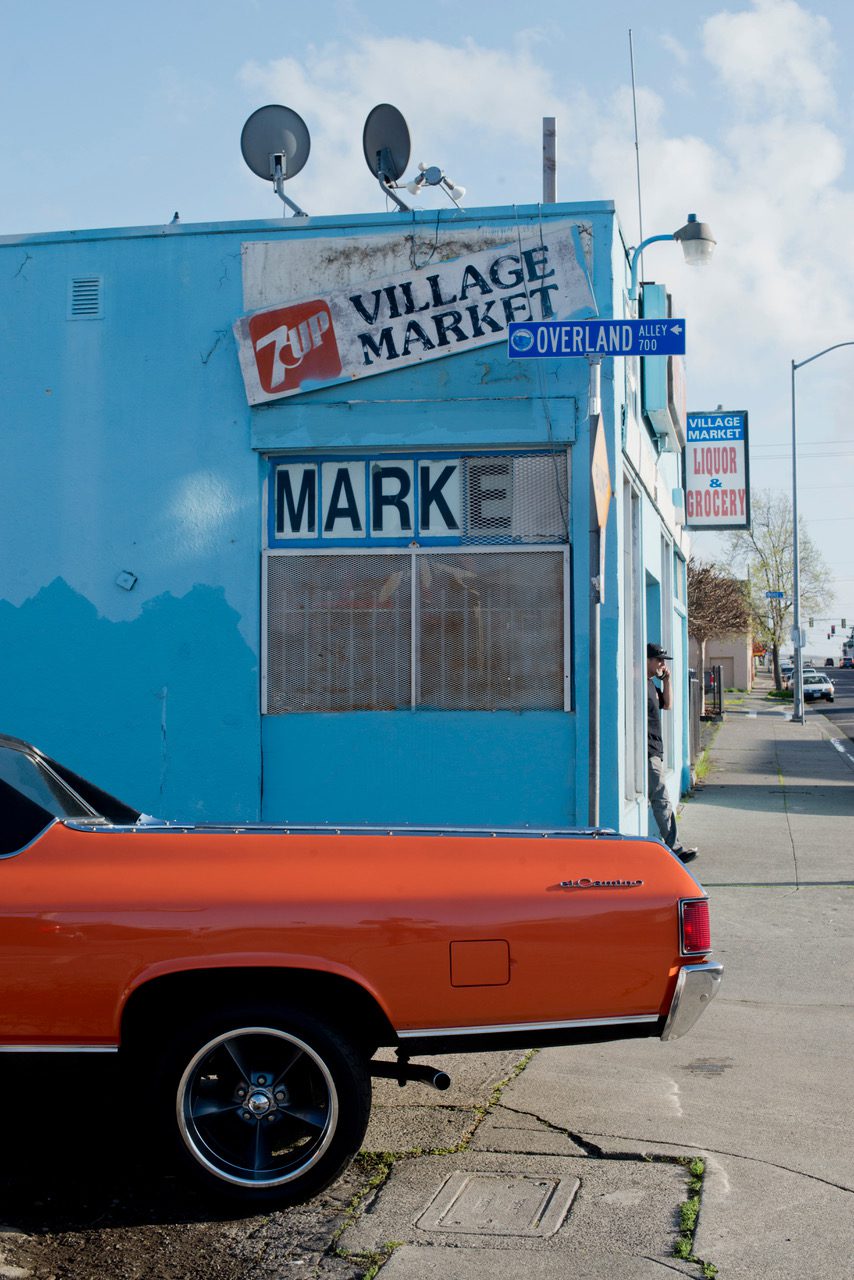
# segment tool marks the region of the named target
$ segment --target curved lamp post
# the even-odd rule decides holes
[[[791,365],[792,452],[793,528],[793,601],[794,679],[793,722],[804,723],[802,640],[800,625],[799,542],[796,435],[796,370],[837,349],[854,345],[854,341],[845,341],[831,346],[799,362],[792,360]]]
[[[638,291],[638,267],[640,258],[645,248],[654,242],[674,240],[681,244],[686,263],[690,265],[705,265],[709,260],[714,250],[716,242],[708,224],[698,221],[695,213],[688,214],[687,223],[674,233],[649,237],[632,251],[631,266],[631,282],[629,294],[630,301],[637,301]]]

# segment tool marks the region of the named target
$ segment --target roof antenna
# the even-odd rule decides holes
[[[639,235],[638,244],[642,244],[644,237],[643,232],[642,209],[641,178],[639,150],[638,124],[636,94],[632,29],[629,29],[629,41],[634,127],[634,134],[636,157],[637,193],[639,228]],[[641,279],[643,275],[643,255],[641,254],[639,266]]]

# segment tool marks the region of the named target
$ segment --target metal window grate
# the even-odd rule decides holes
[[[419,556],[419,705],[445,710],[560,709],[564,706],[563,669],[563,552],[467,553]]]
[[[69,281],[68,314],[68,319],[93,319],[102,317],[102,307],[103,277],[99,276],[74,277]]]
[[[473,455],[464,459],[463,484],[463,508],[467,515],[462,539],[465,543],[483,545],[556,543],[568,541],[568,459],[565,451],[524,455]]]
[[[267,572],[267,712],[385,710],[411,706],[411,558],[407,555],[347,555],[335,556],[300,555],[268,557]]]
[[[564,590],[566,553],[562,549],[523,551],[409,551],[398,553],[280,553],[267,556],[266,713],[403,709],[411,706],[444,710],[563,709],[565,694]]]

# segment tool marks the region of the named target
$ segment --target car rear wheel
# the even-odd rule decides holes
[[[184,1167],[212,1193],[243,1202],[284,1203],[311,1197],[337,1178],[360,1148],[370,1112],[371,1091],[367,1057],[344,1037],[304,1012],[267,1007],[218,1013],[200,1020],[173,1044],[161,1097],[173,1112],[178,1155]]]

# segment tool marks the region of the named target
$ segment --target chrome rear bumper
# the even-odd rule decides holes
[[[670,1009],[661,1036],[662,1041],[679,1038],[691,1028],[717,993],[722,978],[723,966],[718,963],[707,962],[683,967],[678,977]]]

